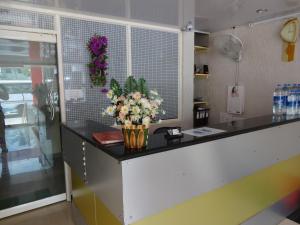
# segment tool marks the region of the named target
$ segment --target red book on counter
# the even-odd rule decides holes
[[[110,144],[122,142],[124,141],[122,132],[120,131],[106,131],[108,132],[103,132],[93,133],[93,135],[92,135],[95,140],[102,144]]]

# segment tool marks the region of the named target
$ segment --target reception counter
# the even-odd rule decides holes
[[[87,225],[115,225],[119,224],[154,225],[228,225],[246,224],[276,225],[280,220],[298,207],[300,184],[300,117],[275,119],[271,116],[264,116],[245,120],[211,126],[226,132],[203,137],[196,137],[185,134],[182,139],[167,140],[163,134],[150,135],[148,148],[137,151],[127,151],[122,144],[108,145],[101,145],[92,138],[92,133],[116,129],[91,121],[76,121],[62,125],[62,142],[65,162],[71,167],[72,172],[73,200]]]

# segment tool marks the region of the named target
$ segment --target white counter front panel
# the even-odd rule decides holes
[[[163,210],[217,188],[279,162],[300,154],[300,122],[297,122],[288,124],[222,139],[178,149],[128,160],[122,162],[123,196],[125,224],[130,224],[140,220],[151,215],[155,215]]]

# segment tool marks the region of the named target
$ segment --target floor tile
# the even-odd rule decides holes
[[[0,220],[0,225],[75,225],[75,224],[72,219],[71,207],[69,203],[64,202],[62,203],[54,204],[50,206],[48,206],[28,212],[7,218]]]
[[[278,225],[299,225],[299,224],[295,222],[288,219],[287,219],[283,221]]]

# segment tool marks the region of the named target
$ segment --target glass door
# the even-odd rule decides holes
[[[65,192],[65,187],[63,163],[61,151],[60,134],[60,118],[57,61],[56,44],[42,41],[30,41],[9,39],[5,37],[0,39],[0,151],[1,155],[0,170],[0,210],[11,208],[20,205],[60,194]]]

